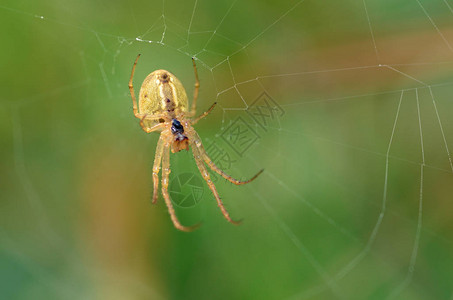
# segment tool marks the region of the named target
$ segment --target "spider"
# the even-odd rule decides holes
[[[129,88],[133,103],[133,112],[136,118],[140,119],[140,126],[147,133],[161,131],[160,137],[157,144],[153,168],[153,204],[157,203],[159,180],[158,174],[162,164],[162,193],[172,221],[176,229],[184,231],[191,231],[200,225],[188,226],[181,225],[175,213],[168,191],[170,168],[170,151],[174,153],[191,148],[197,166],[202,176],[210,188],[224,217],[231,223],[236,225],[241,222],[232,220],[228,212],[225,208],[207,170],[206,165],[227,180],[236,185],[246,184],[257,178],[264,171],[261,170],[249,180],[243,181],[238,180],[228,175],[215,165],[206,153],[199,136],[192,126],[205,117],[214,109],[216,102],[204,113],[193,119],[186,118],[196,116],[196,104],[200,85],[195,61],[192,59],[195,76],[195,86],[191,110],[188,112],[188,98],[182,83],[171,73],[165,70],[157,70],[149,74],[144,80],[140,90],[139,99],[139,110],[138,108],[133,86],[133,77],[140,53],[134,62],[129,83]]]

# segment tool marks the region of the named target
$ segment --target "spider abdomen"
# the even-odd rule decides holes
[[[187,112],[188,108],[188,100],[186,92],[181,82],[171,73],[165,70],[156,70],[148,75],[141,86],[139,97],[139,105],[140,113],[144,115],[145,114],[149,116],[158,115],[168,115],[172,118],[182,113]],[[158,122],[145,120],[145,121],[149,127]]]

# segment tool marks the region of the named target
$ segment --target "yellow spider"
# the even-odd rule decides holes
[[[239,181],[228,175],[215,165],[206,153],[199,136],[192,126],[205,117],[214,109],[216,102],[204,113],[194,119],[189,119],[185,117],[194,117],[196,113],[196,103],[200,84],[194,59],[192,58],[196,81],[191,112],[188,111],[188,100],[186,92],[181,82],[171,73],[165,70],[157,70],[149,74],[145,79],[141,87],[139,97],[139,112],[137,107],[137,103],[132,82],[137,62],[140,57],[140,53],[134,62],[129,83],[129,88],[133,103],[133,110],[135,117],[140,119],[140,125],[145,132],[161,131],[156,150],[153,169],[153,204],[157,203],[158,193],[158,174],[162,163],[162,194],[164,198],[173,223],[176,228],[183,231],[190,231],[195,229],[198,225],[188,227],[181,225],[176,216],[168,191],[170,168],[170,148],[173,153],[191,148],[197,165],[200,172],[213,194],[225,218],[232,224],[239,224],[239,222],[232,220],[224,206],[206,168],[205,163],[214,171],[234,184],[239,185],[249,183],[259,176],[263,171],[262,169],[248,181]]]

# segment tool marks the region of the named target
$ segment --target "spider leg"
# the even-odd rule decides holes
[[[131,76],[129,82],[129,88],[133,103],[133,112],[135,116],[135,117],[140,118],[138,111],[138,108],[136,99],[133,86],[133,78],[137,62],[140,56],[140,54],[139,53],[136,59],[132,68]]]
[[[224,206],[222,202],[214,184],[211,179],[202,159],[200,151],[196,144],[193,142],[191,142],[192,151],[198,168],[204,179],[207,183],[212,193],[213,193],[218,205],[222,212],[222,213],[227,220],[231,223],[237,225],[239,225],[241,221],[236,221],[232,220],[228,212]],[[191,140],[189,137],[189,141]]]
[[[147,117],[146,113],[140,120],[140,125],[143,130],[147,133],[151,133],[151,132],[155,131],[164,127],[164,125],[163,123],[159,123],[151,127],[147,127],[144,123],[144,120],[155,120],[160,118],[158,117],[147,118]]]
[[[194,125],[199,121],[208,115],[214,108],[216,106],[217,102],[214,102],[210,108],[205,112],[192,121],[191,124]]]
[[[163,149],[162,166],[162,193],[166,203],[172,221],[175,227],[180,230],[188,232],[193,230],[200,226],[197,224],[193,226],[186,227],[180,224],[180,223],[176,216],[175,211],[168,193],[169,177],[170,171],[171,173],[170,166],[170,147],[169,143],[164,143]]]
[[[227,174],[214,164],[207,154],[201,142],[201,140],[198,134],[193,130],[192,129],[192,134],[195,139],[193,139],[194,143],[198,148],[202,158],[209,167],[224,178],[229,181],[236,185],[243,185],[251,182],[257,178],[264,170],[265,169],[262,169],[258,172],[251,178],[248,180],[243,181],[239,180],[238,180]]]
[[[153,174],[153,197],[152,204],[156,204],[158,197],[158,193],[159,179],[158,174],[160,170],[162,160],[162,156],[164,148],[164,140],[162,136],[161,136],[157,144],[155,158],[154,157]]]
[[[193,116],[196,114],[196,105],[199,92],[200,83],[199,82],[198,74],[194,58],[192,58],[193,68],[194,66],[195,81],[196,79],[195,86],[193,99],[190,115]]]
[[[214,164],[211,159],[206,155],[208,154],[202,154],[204,160],[209,167],[214,171],[220,175],[227,180],[236,185],[243,185],[251,182],[257,178],[264,170],[265,169],[262,169],[258,172],[251,178],[247,180],[243,181],[242,180],[238,180],[227,174]]]
[[[139,113],[138,111],[138,107],[133,86],[133,78],[135,71],[136,65],[141,54],[138,54],[137,58],[136,59],[132,68],[131,76],[129,82],[129,88],[133,103],[133,112],[135,117],[141,119],[141,126],[143,122],[143,119],[151,120],[155,119],[159,119],[163,117],[163,115],[154,115],[151,117],[147,117],[146,113],[145,115]]]

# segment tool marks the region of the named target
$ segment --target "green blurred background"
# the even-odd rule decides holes
[[[1,35],[0,152],[0,294],[2,299],[453,299],[453,168],[449,149],[453,149],[453,4],[450,0],[280,1],[55,1],[4,1],[0,4]],[[199,173],[190,152],[172,154],[171,190],[173,198],[192,196],[193,204],[176,207],[182,224],[204,223],[200,229],[191,233],[178,232],[172,224],[161,196],[156,207],[150,204],[152,192],[152,165],[158,134],[144,134],[133,114],[127,85],[135,55],[141,53],[134,80],[136,93],[146,75],[156,69],[166,69],[177,75],[192,96],[194,80],[190,57],[196,56],[201,84],[198,111],[202,112],[216,100],[219,104],[213,113],[195,127],[212,157],[217,149],[229,158],[226,171],[237,178],[247,178],[263,167],[266,171],[253,183],[237,187],[218,179],[215,184],[233,218],[245,220],[240,227],[226,223],[205,183],[200,186]],[[257,136],[240,156],[223,138],[239,119]],[[268,113],[265,126],[250,116],[253,108]],[[258,105],[263,91],[272,101],[271,112]],[[183,173],[195,176],[195,188],[178,181]]]

